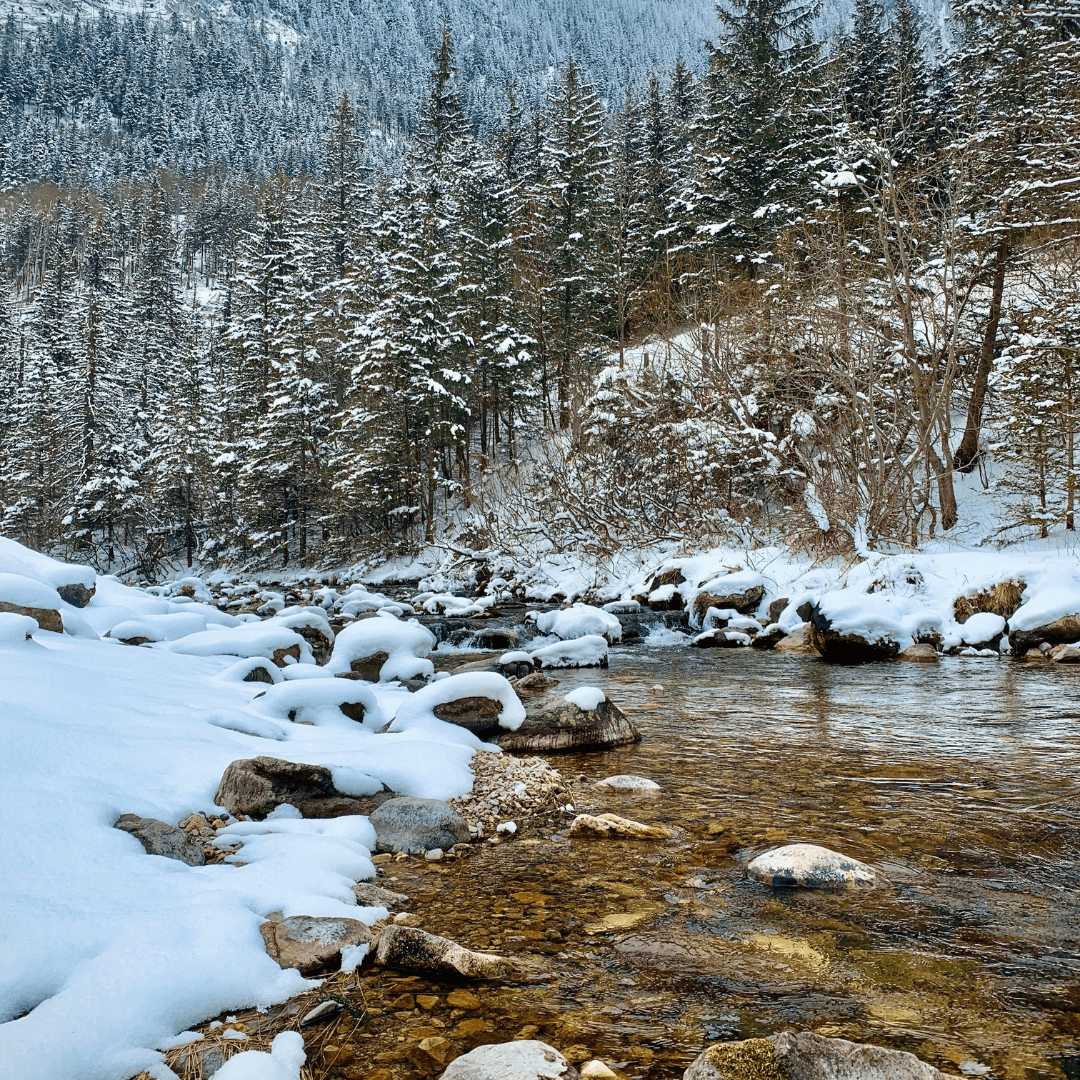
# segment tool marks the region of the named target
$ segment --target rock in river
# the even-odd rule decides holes
[[[446,938],[431,934],[417,928],[394,924],[386,927],[380,933],[376,949],[375,962],[382,966],[429,972],[442,975],[456,975],[478,979],[499,979],[511,976],[515,970],[512,961],[498,955],[471,951]]]
[[[656,825],[648,825],[612,814],[597,815],[579,814],[570,825],[569,833],[571,837],[650,839],[670,839],[674,835],[666,826]]]
[[[454,1060],[442,1075],[441,1080],[579,1080],[579,1073],[562,1054],[547,1044],[533,1040],[522,1040],[482,1046]]]
[[[829,889],[850,888],[873,888],[877,883],[877,874],[871,867],[859,861],[818,845],[799,843],[772,849],[758,856],[749,863],[746,870],[748,876],[762,883],[776,887],[799,887]]]
[[[594,786],[613,790],[655,794],[661,791],[660,785],[650,779],[640,776],[625,774],[619,774],[596,781]]]
[[[684,1080],[945,1080],[945,1074],[909,1053],[837,1038],[828,1038],[808,1031],[798,1033],[784,1032],[768,1037],[716,1044],[700,1055],[684,1074]]]
[[[940,659],[937,652],[931,644],[920,643],[909,646],[900,652],[897,659],[901,661],[916,663],[936,663]]]
[[[535,703],[529,702],[527,719],[517,730],[500,733],[492,740],[505,750],[531,752],[615,747],[640,742],[641,735],[633,724],[618,707],[605,698],[588,710],[564,697],[550,697]]]
[[[134,835],[142,844],[148,854],[157,855],[181,861],[192,866],[200,866],[205,864],[205,855],[202,848],[195,838],[183,830],[156,819],[140,817],[132,814],[124,814],[115,823],[116,828]]]
[[[376,830],[378,850],[386,852],[402,851],[411,854],[422,854],[434,849],[449,850],[459,843],[467,843],[471,840],[468,826],[464,819],[446,803],[439,800],[410,798],[394,798],[383,802],[370,816],[370,823]]]
[[[284,969],[296,968],[304,975],[318,974],[338,966],[344,947],[370,943],[371,937],[370,930],[362,921],[344,918],[321,918],[306,916],[293,916],[279,921],[266,920],[260,928],[269,955]]]

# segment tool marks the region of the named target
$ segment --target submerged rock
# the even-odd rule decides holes
[[[500,1044],[485,1045],[455,1059],[442,1075],[441,1080],[579,1080],[580,1075],[561,1053],[545,1043],[534,1040],[521,1040]]]
[[[468,843],[470,839],[468,825],[460,815],[445,802],[439,800],[410,798],[393,798],[382,803],[370,816],[370,823],[376,829],[378,851],[387,852],[401,851],[410,854],[423,854],[433,849],[449,850],[459,843]]]
[[[944,1080],[945,1074],[909,1053],[837,1038],[829,1038],[806,1031],[798,1033],[784,1032],[769,1037],[717,1044],[707,1049],[685,1072],[683,1080]]]
[[[135,836],[142,844],[147,853],[177,860],[192,866],[201,866],[205,864],[205,854],[197,840],[184,830],[157,819],[145,818],[131,814],[124,814],[117,820],[114,827]]]
[[[380,932],[375,955],[375,962],[383,966],[480,979],[500,979],[510,977],[515,969],[512,961],[498,955],[471,951],[446,938],[431,934],[418,928],[394,924],[386,927]]]
[[[661,791],[660,785],[654,781],[645,777],[627,774],[619,774],[596,781],[593,786],[621,791],[642,792],[655,794]]]
[[[649,839],[671,839],[674,835],[671,830],[661,825],[648,825],[612,814],[597,815],[579,814],[571,823],[569,833],[570,837]]]
[[[605,698],[592,709],[587,710],[562,698],[554,700],[541,701],[530,709],[526,720],[516,731],[500,733],[492,740],[505,750],[518,751],[549,751],[613,747],[640,742],[641,735],[631,721],[615,705]]]
[[[304,975],[315,975],[339,966],[343,948],[370,943],[371,935],[368,926],[358,920],[343,918],[322,918],[306,916],[293,916],[279,921],[265,921],[260,928],[269,955],[284,969],[296,968]]]
[[[829,889],[848,888],[873,888],[877,883],[877,874],[871,867],[859,861],[818,845],[799,843],[770,850],[752,860],[746,868],[747,875],[755,880],[774,887],[799,887]]]

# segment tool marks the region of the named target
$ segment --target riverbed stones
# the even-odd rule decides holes
[[[776,887],[796,887],[826,889],[873,888],[877,883],[877,875],[871,866],[827,848],[812,844],[798,843],[769,850],[753,859],[746,867],[747,876],[764,884]]]
[[[674,835],[670,829],[661,825],[648,825],[613,814],[604,814],[596,816],[587,814],[579,814],[572,820],[569,830],[570,837],[593,838],[643,839],[671,839]]]
[[[296,968],[303,975],[316,975],[340,966],[341,954],[346,947],[371,943],[371,933],[366,924],[357,920],[342,918],[323,918],[307,916],[292,916],[279,921],[267,920],[260,928],[269,955],[284,969]]]
[[[116,821],[115,827],[136,837],[142,844],[147,853],[177,860],[192,866],[203,866],[206,860],[202,847],[189,832],[157,819],[141,817],[133,814],[124,814]]]
[[[685,1072],[683,1080],[944,1080],[945,1074],[910,1053],[836,1038],[828,1038],[809,1031],[799,1032],[783,1032],[769,1037],[717,1044],[707,1049]]]
[[[377,850],[384,852],[404,852],[408,854],[423,854],[434,849],[448,850],[456,844],[470,842],[469,826],[449,804],[440,800],[411,798],[395,798],[384,801],[368,818],[377,835]]]
[[[605,698],[594,709],[585,710],[563,698],[549,697],[534,703],[526,702],[527,719],[516,731],[500,733],[492,740],[506,751],[554,751],[608,748],[640,742],[641,735],[635,726],[618,707]]]
[[[661,791],[660,785],[648,778],[630,774],[618,774],[601,779],[594,783],[595,787],[627,792],[657,794]]]
[[[560,773],[539,757],[520,758],[509,754],[484,753],[475,755],[471,764],[475,776],[471,792],[450,801],[452,808],[463,817],[473,834],[479,836],[492,833],[499,823],[510,817],[524,824],[534,814],[551,809],[556,802],[564,802],[565,785]]]
[[[1013,656],[1023,656],[1031,649],[1047,644],[1051,646],[1074,643],[1080,641],[1080,614],[1064,616],[1050,623],[1028,630],[1013,630],[1007,635]]]
[[[304,817],[322,818],[364,813],[367,803],[339,793],[334,786],[330,770],[323,767],[262,756],[252,759],[242,759],[232,762],[224,772],[214,801],[234,815],[242,814],[259,819],[263,818],[278,806],[287,803],[296,807]]]
[[[938,663],[939,655],[932,645],[921,643],[907,647],[899,653],[897,659],[901,661],[916,663]]]
[[[451,940],[414,927],[392,924],[380,931],[374,961],[381,966],[477,979],[502,979],[514,975],[513,961],[497,955],[469,950]]]
[[[554,1048],[540,1041],[523,1039],[505,1043],[482,1046],[454,1060],[442,1075],[441,1080],[580,1080],[580,1073]]]

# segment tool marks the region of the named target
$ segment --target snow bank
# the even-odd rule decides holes
[[[591,635],[568,641],[561,641],[539,648],[531,653],[531,658],[545,668],[561,668],[606,666],[608,654],[608,644],[605,638],[597,635]]]
[[[50,609],[58,610],[65,606],[60,596],[54,588],[35,579],[17,574],[0,572],[0,601],[22,607]]]
[[[173,652],[193,656],[216,656],[227,655],[273,659],[275,653],[295,648],[299,650],[299,661],[293,656],[285,656],[285,662],[315,663],[310,646],[305,639],[293,630],[267,622],[243,624],[232,628],[213,628],[166,643],[162,646]]]
[[[332,655],[327,667],[332,673],[344,673],[350,671],[352,663],[384,652],[388,658],[380,667],[379,678],[382,682],[432,674],[435,666],[426,658],[436,644],[435,635],[415,621],[402,621],[392,616],[380,615],[348,625],[337,635]]]
[[[475,697],[487,698],[500,704],[498,726],[511,731],[517,730],[526,720],[526,712],[511,684],[504,676],[493,672],[465,672],[434,682],[410,695],[398,708],[394,723],[395,730],[404,730],[418,720],[435,719],[434,708],[443,704]]]
[[[252,701],[251,711],[282,720],[305,724],[335,726],[346,728],[357,723],[342,710],[342,706],[359,705],[363,711],[362,721],[365,727],[376,730],[384,725],[388,719],[370,685],[363,682],[330,677],[325,679],[287,681],[268,687]]]
[[[870,594],[860,593],[852,588],[827,593],[819,598],[818,609],[831,623],[831,629],[840,633],[857,635],[872,644],[892,641],[902,650],[913,644],[916,638],[931,632],[941,632],[943,621],[940,615],[910,598],[880,593]]]
[[[543,612],[536,616],[536,624],[539,631],[544,634],[553,634],[565,641],[595,635],[606,637],[611,642],[621,641],[622,635],[621,624],[616,616],[602,609],[583,603],[575,603],[572,607],[556,611]]]
[[[0,572],[29,577],[55,589],[70,584],[78,584],[90,589],[94,587],[96,575],[94,569],[84,565],[62,562],[23,546],[8,538],[0,537]]]

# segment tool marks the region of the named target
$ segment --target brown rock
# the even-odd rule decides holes
[[[452,1055],[453,1047],[450,1041],[444,1037],[436,1036],[423,1039],[408,1051],[409,1060],[423,1073],[430,1074],[440,1071],[446,1064]]]
[[[283,667],[287,666],[285,658],[292,657],[294,661],[299,662],[301,655],[300,647],[297,643],[285,648],[274,650],[272,658],[274,664],[279,667]]]
[[[1080,663],[1080,649],[1075,645],[1067,644],[1069,645],[1059,645],[1052,648],[1047,652],[1047,658],[1055,662],[1063,664],[1073,664]]]
[[[930,644],[915,644],[899,652],[897,660],[915,663],[936,663],[939,659],[937,651]]]
[[[243,814],[256,818],[264,817],[278,806],[287,803],[296,806],[305,817],[317,818],[334,817],[366,812],[367,804],[363,801],[343,795],[334,788],[330,771],[324,767],[264,757],[234,761],[226,768],[214,800],[234,815]]]
[[[769,622],[773,623],[777,622],[790,602],[789,598],[785,597],[772,601],[769,606],[768,612]]]
[[[515,690],[519,695],[526,694],[535,694],[546,691],[558,685],[559,680],[548,676],[541,672],[533,672],[517,680],[515,684]]]
[[[431,934],[414,927],[391,925],[383,929],[379,936],[375,958],[378,965],[481,979],[499,979],[511,976],[514,970],[513,964],[507,959],[493,954],[473,952],[448,939]]]
[[[31,617],[37,621],[39,626],[43,630],[58,633],[63,633],[64,629],[60,611],[52,609],[21,606],[7,602],[0,601],[0,612],[12,613]]]
[[[313,656],[317,664],[325,665],[332,654],[333,642],[318,626],[308,626],[296,625],[291,628],[306,640],[311,648]]]
[[[342,951],[345,947],[369,943],[372,937],[367,926],[358,920],[335,918],[320,918],[305,916],[293,916],[277,922],[265,921],[260,928],[269,955],[283,968],[296,968],[304,975],[315,975],[329,970],[339,965]]]
[[[352,888],[358,904],[366,906],[384,906],[391,912],[407,903],[409,899],[407,895],[391,891],[374,885],[368,882],[359,882],[354,884]]]
[[[77,608],[85,608],[96,593],[96,585],[88,587],[80,583],[55,586],[56,590],[63,601]]]
[[[803,625],[779,641],[773,648],[778,652],[789,652],[812,653],[816,652],[811,639],[811,630],[809,622]]]
[[[744,615],[752,615],[764,597],[765,589],[763,585],[756,585],[744,591],[730,594],[712,593],[700,593],[694,600],[694,612],[699,624],[705,617],[710,607],[721,609],[733,609]]]
[[[438,1006],[440,999],[437,995],[416,995],[416,1004],[426,1011],[430,1011]]]
[[[469,991],[464,989],[459,989],[453,991],[447,995],[447,1003],[452,1007],[469,1011],[481,1008],[481,1001],[476,995]]]
[[[432,711],[438,719],[463,727],[475,733],[487,733],[498,727],[498,721],[502,707],[501,703],[488,697],[476,696],[462,698],[435,706]]]
[[[461,1021],[453,1030],[453,1034],[458,1037],[469,1037],[487,1031],[492,1030],[492,1026],[490,1022],[479,1018],[472,1018]]]
[[[350,665],[350,670],[353,675],[367,681],[378,682],[382,667],[389,658],[389,654],[380,651],[366,657],[358,658],[352,661]]]
[[[1008,636],[1013,655],[1023,656],[1032,648],[1037,648],[1044,644],[1056,645],[1069,644],[1080,641],[1080,614],[1065,616],[1051,623],[1026,631],[1011,631]]]
[[[505,750],[534,752],[538,750],[551,751],[614,747],[640,742],[641,736],[634,724],[612,703],[605,699],[593,710],[586,711],[563,699],[545,699],[528,708],[527,720],[515,731],[498,732],[492,740]]]

